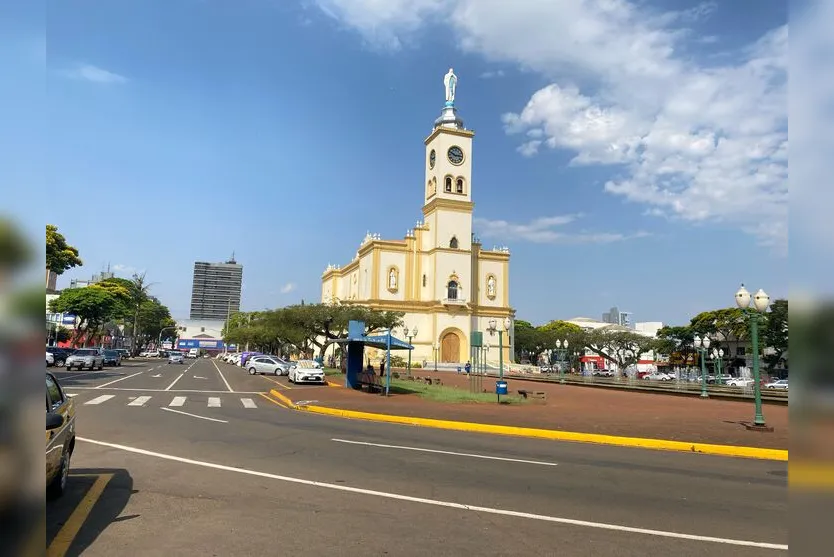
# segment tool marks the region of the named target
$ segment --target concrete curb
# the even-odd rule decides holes
[[[419,426],[440,429],[474,432],[499,435],[527,437],[552,440],[588,443],[615,446],[713,455],[779,461],[788,461],[788,450],[686,442],[647,438],[627,437],[510,426],[451,421],[425,418],[400,416],[331,408],[322,406],[310,405],[299,406],[273,388],[270,393],[292,409],[302,411],[351,419],[361,419],[380,422]]]

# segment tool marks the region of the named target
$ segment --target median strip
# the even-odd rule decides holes
[[[442,420],[429,418],[401,416],[340,409],[314,405],[298,405],[277,390],[271,389],[270,394],[291,409],[325,415],[351,419],[360,419],[388,423],[500,435],[526,437],[551,440],[577,442],[615,446],[736,457],[778,461],[788,461],[788,450],[700,443],[647,438],[628,437],[511,426]]]

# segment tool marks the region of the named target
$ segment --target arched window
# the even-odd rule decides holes
[[[458,283],[453,280],[448,283],[447,288],[447,298],[450,300],[457,300],[458,296]]]
[[[465,193],[464,192],[464,183],[463,179],[464,178],[458,177],[456,181],[456,193],[461,194]]]
[[[422,276],[422,286],[425,287],[427,286],[427,277],[424,273]]]
[[[450,248],[453,249],[458,249],[459,245],[458,239],[454,235],[450,241]]]
[[[450,193],[452,192],[452,177],[448,175],[445,179],[445,184],[444,189],[445,187],[445,192]]]

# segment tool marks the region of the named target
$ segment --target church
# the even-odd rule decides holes
[[[472,178],[474,132],[465,127],[455,105],[457,77],[451,68],[444,78],[446,102],[429,135],[425,141],[422,219],[399,240],[382,239],[378,234],[366,234],[351,262],[342,266],[328,265],[322,276],[322,302],[360,304],[377,310],[404,312],[404,326],[418,332],[411,341],[414,346],[412,358],[415,362],[461,363],[470,359],[470,339],[473,331],[482,331],[484,344],[490,344],[486,360],[491,364],[499,361],[499,334],[487,332],[491,322],[503,330],[507,319],[511,325],[504,335],[504,363],[513,361],[513,322],[515,314],[509,299],[509,248],[485,249],[473,233],[474,185]],[[398,338],[405,337],[401,328],[393,333]]]

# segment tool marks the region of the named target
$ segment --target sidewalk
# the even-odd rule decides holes
[[[294,402],[305,401],[309,404],[339,409],[402,416],[618,436],[788,450],[788,406],[765,405],[764,412],[768,425],[775,428],[773,432],[748,431],[743,424],[753,421],[754,405],[748,401],[710,400],[634,392],[613,391],[558,384],[536,384],[508,378],[509,393],[515,394],[518,389],[545,391],[547,395],[546,403],[528,402],[524,404],[502,405],[491,403],[469,403],[447,404],[423,399],[414,394],[398,394],[387,397],[338,387],[282,390],[282,394]],[[423,371],[412,375],[440,377],[444,385],[468,389],[467,376],[453,373]],[[483,389],[494,389],[494,381],[484,378]],[[343,384],[344,376],[329,376],[330,381]]]

